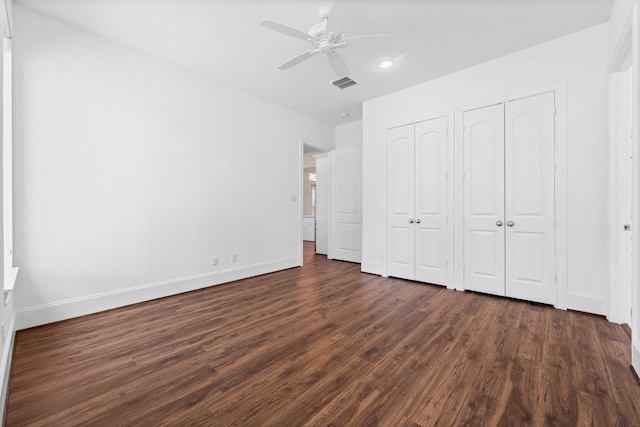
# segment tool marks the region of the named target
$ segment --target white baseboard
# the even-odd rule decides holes
[[[567,292],[567,309],[575,310],[600,315],[607,315],[607,302],[605,297],[591,295],[574,292]]]
[[[637,342],[632,342],[632,367],[635,371],[636,375],[640,376],[640,342],[635,341]]]
[[[361,270],[362,272],[384,276],[384,270],[383,265],[375,263],[365,262],[367,261],[362,261],[361,264]]]
[[[19,330],[68,319],[133,304],[221,284],[250,277],[300,266],[300,259],[297,257],[288,259],[242,267],[143,285],[109,292],[18,309],[16,311],[16,330]]]
[[[4,425],[4,411],[6,404],[12,359],[15,337],[15,323],[16,317],[15,313],[12,313],[8,328],[6,331],[5,344],[3,347],[0,364],[0,375],[2,375],[2,379],[0,395],[0,425]]]

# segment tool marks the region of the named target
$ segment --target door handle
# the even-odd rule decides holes
[[[512,221],[507,221],[507,226],[512,227],[516,224]]]
[[[412,224],[413,222],[414,224],[414,220],[413,219],[409,219],[408,222]]]
[[[419,223],[417,224],[421,223],[421,220],[420,219],[416,219],[415,222],[415,223]]]
[[[501,226],[503,225],[503,222],[501,221],[496,221],[496,226],[500,227]]]

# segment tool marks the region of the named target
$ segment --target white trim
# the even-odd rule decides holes
[[[640,343],[635,342],[637,343],[632,343],[632,367],[635,371],[636,375],[640,377]]]
[[[447,258],[448,262],[447,273],[447,281],[446,285],[448,289],[456,289],[455,280],[455,209],[455,136],[455,126],[456,122],[455,117],[455,111],[451,109],[447,113],[447,160],[446,171],[447,175],[446,192],[447,227],[446,226],[447,238]]]
[[[618,169],[619,159],[618,118],[618,104],[619,74],[610,72],[608,81],[609,83],[609,139],[608,143],[609,147],[609,209],[608,213],[609,217],[609,238],[608,242],[609,258],[609,272],[608,279],[609,283],[607,317],[610,322],[621,323],[622,319],[619,312],[619,284],[618,280],[619,276],[619,258],[620,254],[618,220],[618,214],[620,206],[620,197],[618,189],[619,177]]]
[[[298,174],[299,172],[298,183],[299,187],[298,192],[298,215],[297,215],[299,223],[299,239],[298,251],[299,261],[299,266],[303,266],[303,259],[304,261],[303,250],[304,244],[303,239],[304,233],[303,231],[304,223],[303,219],[304,215],[304,187],[303,182],[305,178],[304,175],[304,142],[302,138],[299,138],[299,144]]]
[[[3,19],[2,25],[3,29],[3,37],[11,39],[14,37],[14,26],[12,8],[12,0],[3,0],[3,9],[2,13]]]
[[[333,192],[332,181],[332,156],[333,150],[325,154],[327,154],[326,158],[328,167],[328,176],[326,177],[327,187],[327,255],[328,260],[334,259],[333,248],[333,240],[332,242],[333,231],[332,222],[333,224],[332,207]]]
[[[2,410],[0,413],[0,425],[4,425],[4,409],[6,406],[6,401],[8,393],[8,389],[13,352],[15,340],[15,333],[16,315],[13,311],[11,318],[3,345],[2,359],[0,362],[0,372],[2,375],[2,384],[0,394],[0,403]]]
[[[221,284],[299,266],[299,261],[298,257],[262,263],[210,273],[201,274],[138,286],[97,294],[23,308],[16,310],[16,329],[19,330],[111,309],[173,295]]]
[[[605,315],[607,311],[607,300],[605,297],[570,291],[567,294],[567,308],[569,309],[601,315]]]
[[[620,71],[631,65],[631,53],[633,42],[633,20],[634,14],[632,10],[626,20],[615,47],[613,51],[610,55],[610,61],[608,68],[609,73]]]
[[[453,211],[454,241],[454,256],[453,260],[454,268],[452,285],[454,289],[464,291],[464,239],[463,208],[464,192],[463,171],[464,167],[463,156],[463,141],[464,137],[463,118],[464,109],[459,107],[454,110],[454,162],[453,173],[454,181],[453,198],[454,207]]]
[[[12,40],[3,36],[2,40],[3,50],[3,66],[2,82],[3,94],[2,101],[3,105],[2,120],[2,202],[3,258],[3,284],[4,290],[13,289],[17,272],[13,270],[13,161],[13,110],[12,97],[13,77]]]
[[[632,84],[633,88],[632,99],[632,113],[633,121],[632,125],[633,151],[633,176],[632,180],[633,184],[632,193],[634,196],[632,211],[632,216],[635,221],[640,217],[640,202],[638,181],[639,173],[639,147],[638,128],[640,124],[639,115],[640,77],[640,48],[639,41],[640,37],[639,32],[640,19],[638,12],[638,5],[636,1],[632,8],[632,30]],[[632,265],[632,314],[631,318],[633,363],[636,373],[640,374],[640,323],[640,267],[639,263],[640,247],[640,239],[635,239],[634,242]]]
[[[436,111],[430,113],[417,115],[410,119],[399,120],[387,123],[384,129],[386,131],[395,128],[418,123],[438,118],[444,117],[451,118],[452,115],[453,117],[454,109],[451,108],[447,109],[440,109]]]
[[[556,252],[557,296],[555,307],[561,309],[567,309],[568,276],[567,259],[567,235],[566,148],[567,144],[566,133],[567,107],[567,84],[566,79],[558,84],[513,96],[505,97],[490,102],[476,103],[461,107],[455,108],[455,138],[454,149],[456,153],[455,158],[455,187],[454,191],[455,203],[455,214],[454,218],[456,231],[455,242],[455,259],[454,288],[464,290],[463,275],[463,243],[463,158],[462,154],[463,144],[463,128],[462,117],[465,112],[494,105],[547,93],[554,92],[556,109],[555,126],[555,159],[557,167],[555,185],[555,204],[557,225],[555,230]]]
[[[332,178],[331,180],[332,172],[332,151],[326,152],[326,158],[328,170],[328,176],[326,177],[327,195],[327,259],[333,259],[333,255],[332,246],[333,248],[332,236],[333,232],[332,227],[333,220],[332,211]]]
[[[555,150],[557,170],[556,171],[556,187],[555,198],[556,218],[557,222],[556,229],[556,265],[558,292],[557,301],[555,307],[561,309],[567,309],[568,277],[568,247],[567,226],[568,222],[567,215],[567,158],[566,154],[567,146],[567,82],[565,81],[555,87],[556,115],[555,121],[556,131],[556,145]]]

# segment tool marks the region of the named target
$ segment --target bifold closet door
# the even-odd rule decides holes
[[[555,277],[555,153],[555,105],[554,92],[516,100],[505,104],[505,179],[506,261],[506,296],[555,305],[557,298],[557,289]]]
[[[387,130],[387,261],[387,275],[402,278],[413,279],[415,270],[414,247],[415,236],[413,211],[414,205],[414,125],[412,124]]]
[[[463,177],[464,209],[464,289],[505,296],[505,267],[504,180],[504,103],[491,106],[464,112],[463,149],[464,173]]]

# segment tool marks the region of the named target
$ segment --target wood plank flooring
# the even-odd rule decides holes
[[[17,332],[6,418],[7,426],[405,426],[493,425],[622,426],[640,425],[640,386],[630,371],[630,340],[623,328],[600,317],[501,298],[448,290],[441,287],[359,273],[360,265],[328,260],[305,245],[306,266]]]

